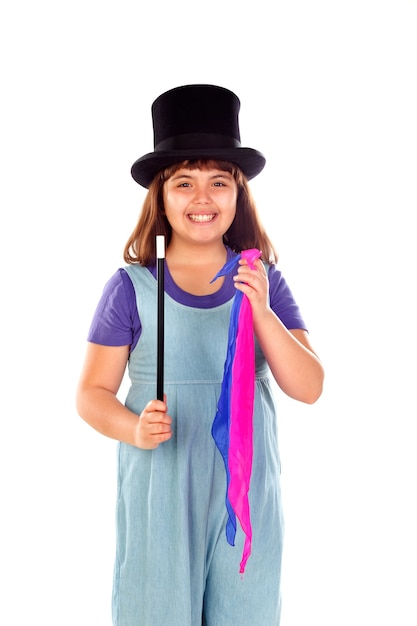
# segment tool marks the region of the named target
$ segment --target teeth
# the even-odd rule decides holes
[[[189,214],[189,217],[192,221],[197,222],[208,222],[213,220],[215,216],[215,214]]]

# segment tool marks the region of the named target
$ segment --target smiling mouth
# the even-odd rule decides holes
[[[213,221],[216,217],[217,215],[218,214],[215,213],[211,214],[188,214],[188,218],[192,221],[198,223],[205,223]]]

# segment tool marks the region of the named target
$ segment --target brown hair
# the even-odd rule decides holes
[[[126,263],[145,265],[155,262],[156,254],[155,243],[157,235],[164,235],[168,247],[171,237],[172,229],[164,214],[163,197],[163,185],[178,169],[183,167],[191,169],[219,169],[231,173],[238,187],[238,194],[235,219],[223,237],[225,244],[238,253],[246,249],[256,248],[262,251],[262,259],[268,263],[276,263],[278,258],[275,248],[266,233],[262,225],[246,178],[237,166],[229,162],[213,160],[201,159],[192,161],[188,160],[169,166],[156,175],[150,186],[144,201],[138,222],[125,246],[123,256]]]

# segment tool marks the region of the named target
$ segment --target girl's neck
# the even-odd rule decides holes
[[[213,278],[226,262],[227,254],[225,246],[221,242],[221,246],[205,246],[199,245],[194,248],[191,246],[183,247],[175,245],[171,245],[167,248],[166,259],[170,273],[175,283],[183,290],[194,295],[209,295],[219,290],[224,282],[224,278],[220,278],[213,283],[210,282]]]
[[[211,244],[203,245],[199,244],[195,245],[183,245],[172,240],[166,251],[166,258],[168,263],[177,264],[189,264],[195,266],[203,266],[217,264],[221,265],[225,263],[227,254],[226,249],[222,241]]]

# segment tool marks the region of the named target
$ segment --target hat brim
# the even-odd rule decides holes
[[[200,149],[180,150],[148,153],[134,162],[131,169],[131,173],[134,180],[143,187],[148,188],[157,173],[166,167],[185,160],[206,159],[211,159],[227,161],[234,163],[240,168],[248,180],[252,179],[262,171],[265,165],[266,160],[262,153],[254,149],[242,147],[243,148],[218,149],[214,148]]]

